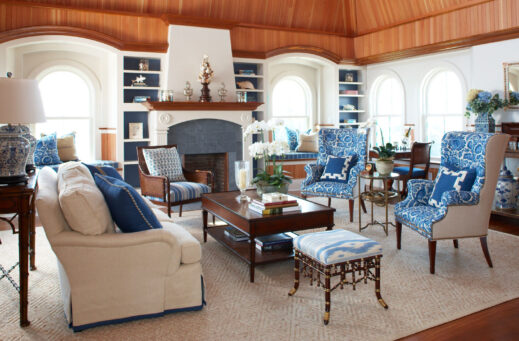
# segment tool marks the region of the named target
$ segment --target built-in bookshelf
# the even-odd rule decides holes
[[[264,120],[268,119],[267,108],[266,84],[267,74],[266,66],[263,60],[238,58],[234,58],[234,71],[237,101],[241,92],[246,95],[245,102],[258,102],[265,103],[260,106],[252,114],[252,119],[257,120]],[[251,83],[254,89],[242,89],[238,83],[247,81]],[[253,176],[257,174],[258,167],[261,167],[257,159],[253,159]],[[252,136],[253,142],[257,142],[257,136]]]
[[[359,114],[363,114],[365,112],[364,107],[364,96],[365,98],[364,90],[363,71],[358,69],[339,68],[338,83],[338,103],[339,107],[338,109],[339,127],[357,127],[359,120]]]
[[[138,172],[138,165],[136,148],[140,146],[146,146],[150,144],[150,137],[148,112],[140,102],[147,100],[157,101],[159,91],[161,88],[161,57],[155,57],[136,55],[125,55],[122,62],[123,66],[122,75],[122,117],[120,130],[121,134],[118,140],[122,145],[123,171],[123,175],[126,182],[136,187],[140,187]]]

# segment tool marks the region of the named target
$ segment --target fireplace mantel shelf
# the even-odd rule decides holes
[[[143,105],[150,111],[217,111],[254,111],[264,103],[258,102],[245,102],[247,103],[239,102],[169,102],[149,101],[140,103]]]

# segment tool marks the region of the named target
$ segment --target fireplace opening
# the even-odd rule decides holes
[[[207,170],[213,172],[214,190],[216,192],[229,191],[229,171],[228,167],[229,159],[228,153],[212,153],[208,154],[183,154],[184,163],[184,167],[189,170]]]
[[[215,184],[218,184],[214,191],[231,191],[237,189],[234,179],[234,165],[235,161],[242,160],[243,149],[243,143],[242,130],[241,126],[235,123],[223,120],[215,119],[194,119],[170,126],[168,132],[168,144],[176,145],[179,152],[184,159],[184,164],[186,169],[212,170],[215,178]],[[221,166],[224,159],[227,161],[226,168]]]

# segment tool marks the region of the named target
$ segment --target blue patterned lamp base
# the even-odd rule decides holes
[[[25,168],[27,159],[29,152],[29,141],[21,136],[22,132],[19,126],[7,125],[9,126],[4,126],[0,134],[0,184],[12,184],[24,182],[27,182],[27,177]]]
[[[477,117],[475,121],[475,132],[495,133],[495,122],[494,118],[490,115],[486,113],[482,113],[477,115]]]

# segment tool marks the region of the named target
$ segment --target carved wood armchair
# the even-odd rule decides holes
[[[182,216],[182,205],[193,202],[200,201],[202,193],[208,193],[214,191],[214,178],[211,171],[201,170],[188,170],[182,167],[182,171],[186,181],[176,181],[172,182],[165,176],[155,176],[151,175],[145,160],[143,150],[147,149],[170,148],[176,147],[176,145],[163,145],[159,146],[147,146],[137,147],[137,151],[139,170],[139,177],[142,195],[148,197],[153,203],[167,207],[169,216],[171,217],[171,207],[179,204],[179,216]]]

